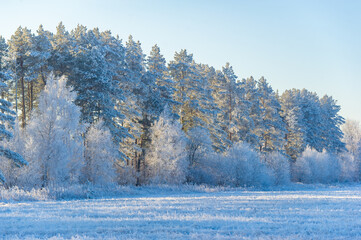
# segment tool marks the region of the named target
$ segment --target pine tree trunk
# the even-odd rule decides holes
[[[46,83],[43,69],[43,65],[41,68],[41,79],[45,87]]]
[[[21,59],[19,59],[20,64],[20,68],[21,76],[20,81],[21,93],[22,101],[21,105],[22,109],[21,123],[21,127],[24,128],[26,124],[26,110],[25,93],[25,88],[24,73],[25,69],[24,71],[23,60]]]
[[[1,99],[4,99],[5,97],[5,92],[3,89],[1,92]],[[2,70],[2,64],[1,66],[2,60],[1,56],[0,59],[0,74]],[[0,79],[1,82],[4,82],[4,80],[2,79]],[[2,110],[1,112],[3,113],[5,111]]]
[[[22,128],[24,128],[26,124],[26,111],[25,94],[25,88],[24,77],[22,76],[20,80],[21,89],[22,99],[22,125],[21,123]]]
[[[232,96],[233,95],[229,94],[229,118],[228,133],[229,137],[228,135],[230,141],[232,141],[232,134],[230,128],[232,121]],[[230,89],[229,91],[231,91]]]
[[[151,122],[148,118],[147,114],[143,114],[142,128],[143,134],[141,135],[140,144],[139,144],[141,148],[141,154],[139,157],[138,163],[139,165],[139,172],[141,172],[144,180],[145,177],[145,171],[146,165],[145,158],[146,150],[149,146],[150,142],[150,136],[149,138],[150,133],[149,130],[151,126]]]
[[[135,151],[134,160],[135,164],[136,174],[136,186],[140,186],[140,155],[139,157],[136,149]],[[137,146],[138,142],[138,139],[135,139],[135,143]]]
[[[31,83],[29,82],[27,82],[27,88],[28,102],[28,111],[30,114],[31,108],[31,99],[32,101],[31,97],[32,99],[31,94],[31,85],[30,87]]]
[[[5,97],[5,91],[3,91],[5,90],[1,91],[1,98],[4,99]],[[1,66],[2,60],[1,56],[0,59],[0,74],[2,70],[2,64]],[[6,82],[2,79],[0,79],[1,82]],[[1,111],[2,113],[4,112],[2,111]]]
[[[33,80],[30,84],[30,93],[31,91],[30,96],[31,96],[30,103],[30,113],[33,109],[34,98],[33,89]]]

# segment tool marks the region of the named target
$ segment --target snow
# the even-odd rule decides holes
[[[240,189],[231,189],[208,191],[182,191],[181,187],[177,190],[144,189],[133,194],[126,194],[122,197],[98,199],[50,201],[0,201],[0,239],[141,239],[361,239],[361,185],[336,186],[322,187],[299,187],[294,190],[268,191],[248,191]]]

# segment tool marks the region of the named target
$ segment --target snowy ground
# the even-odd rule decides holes
[[[346,186],[340,187],[317,188],[294,191],[243,191],[191,192],[174,192],[170,194],[162,192],[116,198],[85,200],[52,201],[0,202],[0,239],[106,239],[361,239],[361,186]]]

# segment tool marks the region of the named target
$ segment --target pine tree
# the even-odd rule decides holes
[[[73,51],[74,67],[69,78],[68,84],[72,86],[77,93],[77,96],[75,102],[81,109],[81,121],[91,124],[100,120],[103,119],[105,125],[110,131],[115,142],[117,143],[121,142],[128,132],[121,125],[121,121],[124,117],[115,107],[115,97],[121,97],[119,96],[114,96],[117,87],[112,80],[113,74],[110,67],[105,58],[104,52],[99,41],[93,31],[87,31],[82,26],[78,26],[78,28],[72,32],[72,34],[77,42],[77,48]]]
[[[235,119],[235,115],[237,100],[239,93],[239,89],[237,86],[237,82],[236,84],[237,77],[234,73],[232,66],[231,67],[229,63],[226,63],[225,67],[222,68],[222,70],[224,78],[224,92],[223,96],[224,100],[224,106],[222,106],[222,109],[225,109],[224,113],[224,121],[226,124],[226,129],[228,137],[229,140],[234,142],[238,140],[236,135],[237,123],[237,119]]]
[[[11,59],[9,62],[9,47],[4,38],[0,35],[0,82],[5,83],[9,82],[10,84],[11,82],[7,80],[11,80],[11,67],[12,63]],[[5,99],[11,102],[12,98],[11,97],[12,94],[9,90],[9,86],[6,86],[8,87],[2,89],[1,95],[0,98]]]
[[[180,103],[177,107],[177,112],[180,117],[180,121],[182,125],[182,129],[186,132],[191,129],[197,127],[202,127],[207,129],[207,125],[211,119],[207,119],[207,112],[209,109],[204,109],[206,99],[205,92],[203,91],[206,86],[202,86],[203,80],[194,63],[192,54],[188,54],[186,50],[181,50],[179,53],[175,52],[174,60],[170,62],[169,67],[170,73],[175,83],[175,100]]]
[[[51,56],[49,60],[51,66],[52,66],[54,74],[57,76],[62,76],[64,75],[69,77],[73,63],[72,64],[73,59],[71,54],[71,50],[75,48],[75,43],[68,31],[66,31],[65,27],[61,21],[57,27],[56,34],[52,37],[51,41],[52,49]]]
[[[145,125],[147,121],[145,113],[142,108],[144,105],[146,100],[149,95],[148,89],[146,87],[145,82],[147,78],[145,75],[145,56],[143,53],[140,42],[136,42],[131,35],[130,35],[126,44],[125,61],[126,59],[127,69],[121,83],[121,87],[125,90],[125,95],[126,101],[121,102],[120,108],[123,114],[125,114],[124,125],[128,130],[132,137],[131,138],[127,138],[122,146],[123,151],[125,151],[128,158],[128,164],[133,166],[137,173],[137,185],[140,185],[141,173],[144,168],[144,148],[145,140],[144,130],[146,130]]]
[[[249,111],[250,109],[250,102],[246,98],[246,90],[244,86],[245,82],[239,82],[232,68],[228,62],[222,69],[222,72],[217,72],[215,79],[211,82],[211,86],[214,90],[213,93],[215,101],[220,111],[217,118],[222,130],[226,132],[228,142],[227,146],[229,146],[233,143],[240,141],[250,141],[251,130],[253,129],[252,122]]]
[[[174,90],[175,92],[174,83],[169,74],[168,70],[166,66],[166,60],[160,52],[160,48],[156,45],[154,45],[148,57],[147,62],[147,68],[148,72],[155,80],[157,87],[157,92],[159,90],[161,103],[159,105],[159,109],[161,113],[166,105],[172,108],[179,103],[173,100]]]
[[[30,113],[37,104],[37,100],[38,96],[43,89],[46,83],[46,78],[50,71],[48,61],[51,55],[51,44],[49,38],[51,34],[43,29],[42,24],[37,31],[37,36],[32,36],[31,42],[31,46],[27,54],[29,58],[28,61],[29,62],[26,81],[27,86],[27,90],[28,112]]]
[[[322,137],[324,141],[324,145],[323,148],[329,152],[337,153],[341,152],[345,150],[345,144],[342,142],[343,134],[340,128],[345,122],[343,118],[338,114],[341,108],[332,97],[325,95],[320,100],[321,107],[321,111],[322,125],[320,126],[322,130]]]
[[[322,116],[320,102],[319,98],[316,93],[310,92],[303,88],[300,92],[300,100],[299,102],[303,117],[302,118],[302,128],[305,132],[305,141],[306,145],[318,151],[318,152],[322,152],[324,148],[325,144],[322,138],[322,132],[320,127],[323,123],[322,122]]]
[[[14,135],[7,129],[10,127],[14,127],[15,121],[15,116],[14,118],[15,113],[10,109],[11,107],[11,103],[1,98],[0,101],[0,139],[1,143],[0,148],[0,156],[3,156],[13,162],[15,166],[20,167],[28,164],[26,160],[19,154],[9,149],[4,146],[4,141],[11,139]],[[4,91],[5,88],[6,90],[6,84],[1,81],[0,84],[0,92]],[[0,182],[5,182],[6,180],[3,174],[0,169]]]
[[[257,145],[258,138],[255,132],[256,123],[253,112],[254,110],[258,111],[257,107],[253,106],[252,96],[249,92],[247,86],[247,80],[243,80],[237,83],[237,89],[238,87],[237,95],[237,99],[236,106],[233,119],[236,120],[235,124],[237,135],[237,141],[245,142],[255,146]]]
[[[102,49],[105,59],[108,64],[109,69],[112,75],[112,81],[114,86],[113,91],[114,89],[114,95],[117,106],[120,102],[125,100],[124,91],[122,88],[125,81],[126,83],[127,81],[126,77],[128,72],[127,65],[125,59],[125,49],[118,37],[117,38],[113,37],[110,31],[104,31],[106,32],[101,32],[98,38],[100,40]]]
[[[42,84],[44,87],[46,84],[46,78],[50,71],[49,61],[51,56],[52,47],[51,42],[51,33],[47,31],[45,31],[42,25],[40,25],[37,31],[37,35],[34,40],[33,53],[34,57],[35,73],[38,74],[38,78],[39,77]]]
[[[207,116],[208,122],[207,126],[212,142],[213,149],[218,152],[223,152],[231,143],[227,137],[227,133],[224,126],[224,114],[222,102],[220,97],[225,95],[224,94],[222,87],[219,83],[217,76],[217,73],[214,68],[204,64],[198,64],[198,70],[203,80],[202,84],[203,88],[202,94],[204,95],[203,99],[203,103],[201,103],[202,108],[207,108],[208,111],[204,112]]]
[[[251,78],[243,79],[240,85],[244,92],[243,101],[240,102],[239,106],[241,109],[242,116],[249,116],[244,118],[241,125],[240,134],[241,140],[250,144],[254,147],[259,149],[259,144],[262,133],[263,124],[261,118],[264,113],[260,107],[260,94],[257,89],[257,81],[255,81],[253,77],[249,77]]]
[[[257,88],[260,95],[260,107],[263,113],[260,117],[262,122],[262,131],[259,144],[260,146],[260,150],[266,152],[272,152],[276,151],[281,152],[283,151],[285,142],[284,140],[286,132],[286,127],[284,122],[280,115],[281,106],[277,98],[275,93],[272,88],[268,83],[263,77],[258,81]]]
[[[14,78],[11,86],[20,97],[20,102],[19,107],[21,110],[20,116],[21,122],[21,126],[24,128],[26,124],[26,121],[29,116],[29,110],[32,106],[30,100],[26,98],[30,94],[30,89],[26,89],[28,83],[33,80],[31,74],[32,56],[31,58],[32,42],[33,37],[30,31],[26,28],[19,27],[9,41],[9,53],[10,57],[14,62],[13,66]],[[16,110],[18,106],[17,101],[18,96],[16,94]],[[18,87],[21,89],[18,92]]]
[[[343,118],[338,114],[340,108],[331,97],[325,96],[321,99],[314,93],[310,92],[305,89],[301,90],[293,89],[284,92],[280,99],[282,107],[282,116],[286,122],[288,133],[286,136],[286,152],[294,161],[304,151],[307,146],[320,152],[324,150],[332,152],[342,152],[345,148],[344,143],[342,143],[342,133],[339,126],[344,122]]]
[[[128,101],[127,96],[130,90],[126,87],[128,84],[128,78],[129,72],[125,58],[126,50],[118,36],[114,38],[109,30],[101,33],[100,34],[96,33],[102,45],[102,50],[110,72],[112,76],[112,97],[116,110],[121,113],[121,117],[114,119],[122,128],[122,139],[120,143],[121,149],[120,156],[122,156],[118,160],[118,165],[124,165],[125,160],[129,162],[128,156],[130,156],[129,149],[125,147],[130,140],[133,140],[132,136],[129,132],[127,123],[130,118],[129,116],[132,111],[130,101]],[[128,103],[130,105],[126,107],[124,103]],[[96,32],[99,30],[94,30],[92,31]]]
[[[8,46],[6,43],[5,39],[0,35],[0,81],[3,82],[9,78],[5,67],[5,63],[6,59],[8,56]],[[0,96],[3,98],[4,98],[4,96]]]
[[[295,89],[290,90],[286,90],[280,97],[281,109],[281,115],[285,122],[287,131],[285,138],[286,142],[285,149],[287,155],[294,161],[299,157],[306,148],[306,144],[305,137],[306,139],[306,134],[303,121],[303,114],[300,103],[301,99],[300,95],[300,91]]]

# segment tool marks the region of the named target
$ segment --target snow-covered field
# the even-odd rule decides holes
[[[286,190],[280,191],[255,191],[233,190],[209,192],[166,192],[158,191],[115,198],[83,200],[45,201],[28,201],[22,202],[6,201],[0,202],[0,239],[7,239],[117,239],[361,239],[361,185],[355,186],[322,187],[293,191]]]

